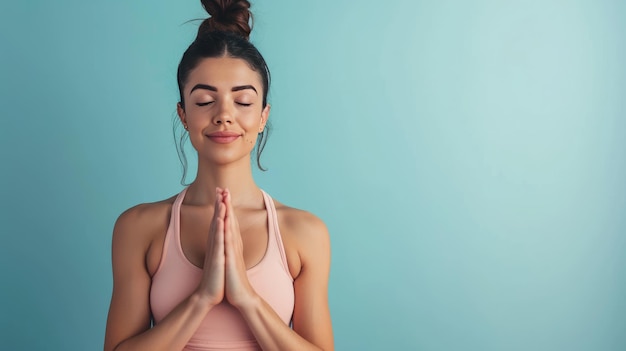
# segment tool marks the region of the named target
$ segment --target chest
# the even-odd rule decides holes
[[[166,237],[167,254],[161,256],[161,265],[159,271],[152,274],[152,280],[150,292],[150,305],[155,322],[158,323],[185,298],[191,294],[202,278],[202,271],[180,262],[186,260],[197,267],[203,267],[207,243],[211,238],[210,228],[213,214],[197,208],[182,206],[178,216],[172,214]],[[287,272],[278,252],[276,239],[279,232],[273,224],[269,227],[267,212],[263,210],[236,211],[243,245],[243,254],[249,282],[254,289],[277,313],[286,324],[290,322],[293,312],[295,295],[292,276]],[[228,304],[218,304],[207,315],[192,338],[200,343],[208,345],[215,340],[224,341],[224,337],[230,335],[234,341],[254,339],[240,313]],[[223,333],[224,330],[237,331],[238,335]],[[274,217],[270,217],[270,223],[274,223]],[[176,250],[176,246],[180,245],[180,250]],[[161,246],[155,243],[154,247]]]
[[[180,242],[181,248],[186,259],[196,266],[202,268],[209,238],[211,234],[210,228],[213,215],[212,211],[203,211],[196,208],[187,208],[182,205],[180,213]],[[269,238],[268,216],[266,210],[236,210],[236,215],[239,225],[239,230],[243,245],[243,251],[244,261],[248,270],[262,260],[267,249]]]

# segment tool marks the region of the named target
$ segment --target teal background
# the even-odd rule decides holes
[[[332,237],[331,307],[337,350],[626,350],[626,183],[626,2],[605,0],[571,1],[310,1],[253,1],[256,20],[252,40],[265,56],[274,77],[270,97],[274,129],[262,159],[269,172],[255,172],[259,185],[283,203],[310,210],[326,221]],[[114,221],[123,210],[136,204],[160,200],[181,191],[181,170],[171,132],[178,92],[174,73],[183,51],[194,38],[198,22],[184,21],[205,17],[198,1],[10,1],[0,2],[0,151],[2,168],[0,270],[0,343],[5,350],[101,350],[111,289],[110,242]]]

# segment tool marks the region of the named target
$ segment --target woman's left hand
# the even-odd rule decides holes
[[[232,198],[229,190],[224,190],[224,202],[226,209],[224,232],[225,268],[225,296],[229,303],[237,308],[241,308],[253,300],[256,294],[248,279],[246,269],[243,253],[243,243],[240,232],[239,225],[232,203]]]

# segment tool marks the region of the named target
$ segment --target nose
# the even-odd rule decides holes
[[[230,107],[228,103],[223,102],[219,104],[219,108],[216,112],[215,116],[213,118],[213,123],[216,125],[224,124],[229,123],[227,124],[232,124],[233,120],[233,112],[231,106]]]

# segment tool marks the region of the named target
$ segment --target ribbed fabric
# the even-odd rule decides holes
[[[189,262],[183,253],[180,241],[180,208],[188,186],[179,193],[172,207],[170,221],[166,235],[160,264],[152,279],[150,298],[151,308],[155,324],[159,323],[163,318],[183,300],[188,297],[199,284],[203,270]],[[262,191],[268,216],[268,242],[265,254],[259,263],[247,271],[248,278],[255,291],[272,307],[285,323],[289,325],[293,314],[294,302],[293,280],[289,272],[278,224],[274,202],[268,194]],[[225,350],[261,350],[242,316],[236,308],[224,301],[209,312],[184,349],[188,351]]]

